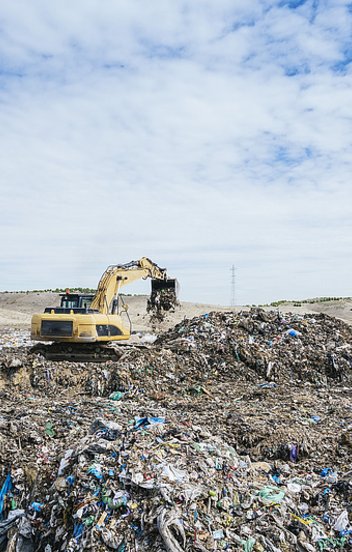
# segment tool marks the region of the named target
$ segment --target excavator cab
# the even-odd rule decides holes
[[[95,294],[87,294],[71,293],[67,291],[65,294],[60,294],[61,300],[59,307],[46,307],[44,312],[47,313],[64,314],[72,311],[75,313],[79,313],[98,312],[90,309],[91,304]]]

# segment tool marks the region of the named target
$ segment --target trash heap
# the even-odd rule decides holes
[[[214,436],[199,426],[180,424],[176,419],[148,416],[136,416],[123,428],[119,423],[100,418],[94,420],[86,436],[73,440],[53,463],[53,447],[48,445],[45,457],[39,457],[33,469],[40,473],[39,480],[29,492],[27,471],[19,468],[6,477],[1,493],[0,506],[5,518],[0,524],[0,550],[49,551],[55,550],[76,551],[80,550],[157,551],[181,552],[185,550],[278,551],[348,549],[352,531],[349,519],[351,488],[351,473],[340,474],[328,467],[318,472],[301,471],[294,463],[271,464],[264,462],[251,462],[250,457],[241,457],[218,436]]]
[[[25,332],[21,329],[9,328],[3,328],[0,337],[0,351],[5,348],[22,347],[28,347],[33,346],[33,342],[31,341],[29,332]]]
[[[282,314],[278,311],[266,311],[262,309],[254,309],[238,313],[229,312],[225,313],[214,312],[189,320],[185,320],[164,334],[156,341],[156,345],[173,350],[179,354],[189,353],[194,357],[202,357],[205,364],[226,374],[233,369],[236,375],[251,379],[258,376],[278,382],[287,380],[318,381],[326,381],[330,379],[339,381],[350,380],[352,373],[352,327],[339,320],[323,314],[309,315]]]
[[[30,353],[26,347],[5,346],[0,353],[0,552],[108,551],[131,552],[229,551],[270,552],[352,550],[352,491],[351,328],[340,321],[323,315],[301,316],[254,310],[241,313],[212,313],[183,322],[159,337],[155,343],[140,349],[127,348],[119,362],[91,363],[52,362]]]

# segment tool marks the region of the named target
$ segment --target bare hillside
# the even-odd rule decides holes
[[[45,307],[58,305],[60,301],[58,294],[48,292],[36,293],[29,292],[29,293],[20,292],[18,293],[0,293],[0,326],[10,326],[26,328],[29,327],[32,314],[39,312],[43,312]],[[158,331],[162,331],[176,324],[185,318],[191,318],[211,311],[212,310],[223,311],[227,310],[226,307],[186,302],[182,302],[175,310],[175,312],[167,314],[164,321],[158,325]],[[129,307],[128,313],[131,319],[134,331],[140,332],[152,331],[153,329],[150,323],[150,316],[146,313],[147,300],[147,296],[126,296],[125,301]]]

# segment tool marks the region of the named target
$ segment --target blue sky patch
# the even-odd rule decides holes
[[[282,0],[284,1],[280,2],[280,7],[287,7],[291,9],[296,9],[300,7],[306,3],[308,1],[306,0]]]
[[[305,161],[305,160],[309,159],[313,157],[313,152],[312,148],[307,146],[300,151],[302,152],[293,152],[289,147],[285,146],[280,146],[274,149],[274,162],[282,164],[288,166],[288,167],[298,165]]]
[[[299,75],[306,75],[310,73],[310,69],[308,65],[297,65],[299,66],[294,66],[286,67],[285,70],[285,75],[289,77],[293,77]]]
[[[348,67],[352,61],[352,47],[344,50],[342,59],[341,59],[332,66],[333,71],[337,73],[341,73],[344,74],[348,71]]]
[[[141,43],[145,46],[148,57],[156,58],[169,59],[176,59],[185,57],[186,53],[186,48],[183,46],[171,46],[164,44],[151,43],[151,42],[142,39]]]

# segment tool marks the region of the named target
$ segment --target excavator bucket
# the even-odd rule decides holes
[[[148,312],[152,312],[161,317],[163,312],[172,310],[177,304],[178,287],[178,283],[176,279],[170,279],[172,278],[164,280],[152,279],[152,285],[151,294],[149,299],[147,308]]]

